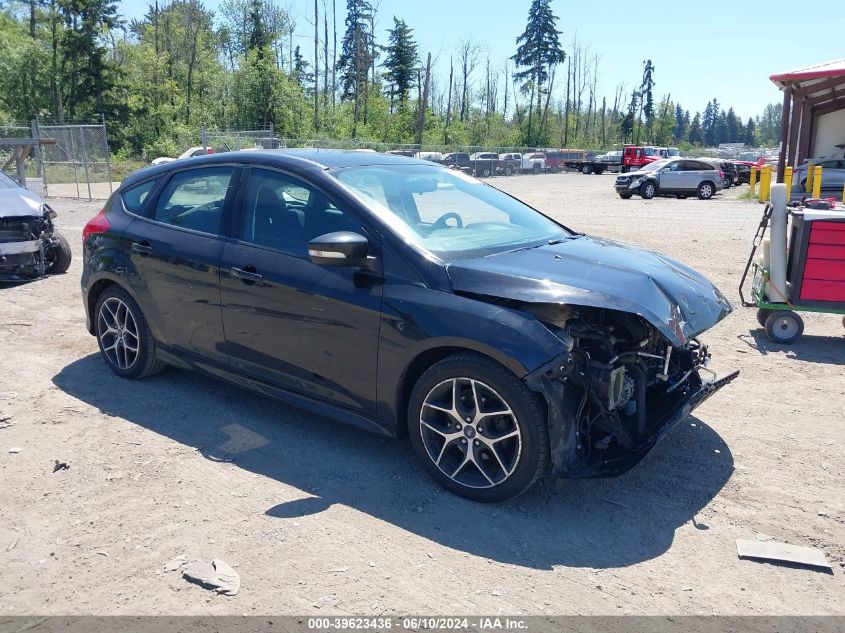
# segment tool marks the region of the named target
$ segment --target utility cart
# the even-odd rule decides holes
[[[786,208],[785,194],[777,202],[767,204],[753,242],[751,253],[740,282],[739,293],[743,307],[757,307],[757,319],[770,341],[783,344],[791,343],[800,337],[804,329],[804,324],[799,312],[812,312],[845,315],[845,209],[830,201],[805,201],[802,206]],[[743,291],[749,273],[751,273],[751,301],[747,301]],[[771,239],[765,238],[766,230],[772,222]],[[781,197],[773,194],[772,199]],[[787,227],[789,236],[787,246]]]

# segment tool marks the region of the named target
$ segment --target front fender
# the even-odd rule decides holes
[[[423,355],[439,349],[469,350],[488,356],[521,377],[567,350],[565,344],[533,316],[516,310],[459,295],[406,284],[387,284],[384,289],[378,367],[378,416],[385,421],[401,418],[401,396],[409,368]]]

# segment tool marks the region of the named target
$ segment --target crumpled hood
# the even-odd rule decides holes
[[[15,187],[15,188],[0,189],[0,218],[6,217],[27,216],[41,216],[43,203],[42,199],[34,193],[22,188]]]
[[[703,276],[680,262],[647,250],[589,236],[575,236],[562,242],[475,259],[458,261],[448,266],[448,273],[455,290],[531,303],[557,303],[606,308],[640,315],[662,333],[674,346],[683,346],[692,338],[716,324],[733,310],[723,294]]]

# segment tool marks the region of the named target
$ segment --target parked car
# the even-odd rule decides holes
[[[548,469],[559,476],[584,477],[624,472],[638,462],[670,428],[736,375],[708,383],[699,374],[711,355],[697,337],[732,311],[729,302],[706,278],[680,263],[654,253],[574,232],[499,190],[433,163],[385,155],[337,151],[287,150],[211,156],[145,169],[128,176],[84,231],[83,300],[89,332],[96,337],[104,364],[118,376],[131,379],[153,375],[170,365],[197,370],[387,436],[406,435],[425,468],[446,489],[478,501],[499,501],[520,494]]]
[[[24,281],[38,278],[48,274],[59,274],[68,271],[72,258],[71,249],[67,239],[56,230],[53,221],[57,214],[37,195],[22,187],[17,181],[0,171],[0,281]]]
[[[750,181],[750,174],[751,166],[747,162],[743,161],[731,161],[734,165],[737,171],[737,179],[735,184],[739,185],[742,184],[748,184]]]
[[[701,199],[709,199],[722,188],[724,174],[711,163],[692,159],[677,158],[662,160],[650,163],[638,171],[621,175],[616,178],[615,189],[622,199],[629,199],[636,194],[647,200],[659,195],[672,194],[682,199],[695,194]]]
[[[498,155],[500,160],[502,173],[508,176],[512,175],[512,174],[521,172],[522,168],[522,153],[506,153]]]
[[[527,153],[522,155],[522,171],[538,174],[545,170],[546,158],[545,153],[539,152],[534,152],[532,153]]]
[[[469,153],[448,153],[443,156],[442,164],[456,168],[471,168],[471,161]]]
[[[806,182],[808,178],[808,169],[817,166],[822,166],[822,182],[821,187],[822,191],[836,192],[837,196],[841,195],[845,186],[845,158],[821,157],[808,162],[795,168],[793,175],[792,191],[806,191]]]
[[[731,161],[723,159],[707,157],[700,157],[694,160],[711,164],[722,172],[722,188],[727,189],[738,182],[738,167]]]
[[[178,160],[210,154],[214,153],[214,150],[210,148],[198,147],[191,147],[176,158],[168,157],[160,157],[153,160],[151,165],[159,165]],[[252,152],[252,149],[248,150]]]

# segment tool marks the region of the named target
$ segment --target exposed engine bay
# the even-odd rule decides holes
[[[634,465],[674,423],[681,419],[713,392],[734,378],[736,373],[718,381],[704,382],[700,372],[716,377],[707,367],[711,358],[707,348],[694,338],[681,347],[674,346],[641,316],[609,309],[551,304],[524,304],[514,307],[534,315],[561,339],[568,351],[526,377],[530,387],[545,394],[549,409],[549,425],[554,471],[568,477],[583,477],[624,471]]]
[[[56,213],[45,204],[38,215],[0,215],[0,281],[19,281],[42,277],[49,273],[65,272],[70,264],[70,250],[65,239],[56,231],[53,223]]]

